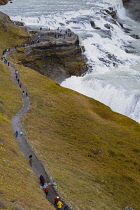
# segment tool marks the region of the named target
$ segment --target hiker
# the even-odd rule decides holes
[[[49,189],[47,186],[45,189],[45,193],[47,197],[49,190]]]
[[[21,88],[21,84],[19,84],[20,89]]]
[[[47,182],[43,187],[44,189],[44,191],[47,197],[49,190]]]
[[[40,183],[43,187],[45,183],[45,180],[43,176],[41,174],[40,176]]]
[[[4,58],[4,63],[7,64],[7,60],[5,59]]]
[[[18,131],[15,132],[16,138],[18,135]]]
[[[60,210],[62,209],[63,203],[60,201],[58,201],[57,204],[57,209]]]
[[[23,132],[21,130],[19,134],[22,135],[23,135]]]
[[[32,155],[29,155],[29,164],[32,168],[32,161],[33,163],[32,156]]]
[[[26,96],[27,98],[28,94],[26,91]]]
[[[25,91],[24,90],[23,91],[22,90],[23,96]]]
[[[54,199],[54,206],[56,206],[58,201],[59,201],[60,197],[59,199],[59,196],[56,196]]]

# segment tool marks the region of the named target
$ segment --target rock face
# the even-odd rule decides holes
[[[65,79],[73,75],[79,76],[86,72],[88,68],[85,59],[82,54],[82,50],[80,46],[79,45],[79,39],[77,35],[74,35],[73,39],[68,41],[60,39],[53,39],[48,39],[47,41],[43,40],[39,43],[31,45],[26,46],[26,48],[21,48],[17,49],[19,60],[20,60],[22,64],[35,70],[39,72],[44,75],[45,75],[59,83],[60,83]]]
[[[140,0],[123,0],[124,7],[127,9],[128,13],[129,16],[137,21],[140,21]]]
[[[0,5],[4,5],[8,3],[8,1],[11,1],[9,0],[0,0]]]

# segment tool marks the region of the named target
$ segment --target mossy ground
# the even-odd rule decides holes
[[[23,122],[25,130],[29,140],[37,155],[42,161],[48,171],[53,177],[58,186],[59,191],[65,200],[70,201],[75,209],[86,210],[90,210],[95,209],[100,210],[104,209],[109,210],[117,210],[123,209],[126,205],[131,206],[136,210],[138,210],[140,205],[140,163],[139,159],[140,155],[140,125],[134,121],[122,115],[115,113],[108,107],[92,99],[70,90],[63,88],[55,82],[29,68],[15,64],[16,68],[20,69],[21,80],[28,89],[32,108],[29,111],[24,118]],[[14,58],[10,58],[12,62],[15,62]]]

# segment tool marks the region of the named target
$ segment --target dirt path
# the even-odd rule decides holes
[[[41,162],[37,157],[33,151],[33,150],[29,144],[27,137],[24,133],[25,133],[22,127],[21,121],[24,114],[31,108],[30,103],[30,101],[28,95],[26,95],[27,90],[25,86],[21,83],[20,78],[20,74],[18,78],[19,79],[19,83],[18,81],[15,74],[15,68],[9,63],[8,62],[7,57],[10,53],[14,51],[14,49],[13,49],[9,51],[11,52],[5,52],[3,56],[7,60],[7,64],[11,73],[12,81],[13,79],[14,84],[18,86],[21,85],[22,95],[22,102],[23,106],[22,107],[12,119],[11,122],[14,132],[18,131],[19,132],[23,132],[23,135],[18,135],[16,139],[19,146],[21,150],[25,156],[28,161],[29,159],[29,155],[32,155],[33,162],[32,169],[39,179],[40,175],[44,175],[43,176],[45,179],[46,183],[50,183],[49,188],[49,192],[47,196],[47,200],[48,199],[50,203],[54,205],[54,198],[55,196],[59,196],[54,187],[54,186],[53,182],[52,184],[47,173],[44,168],[42,163]],[[63,208],[62,208],[63,210],[65,206],[66,208],[66,204],[64,201],[63,203]],[[69,210],[72,208],[68,207],[67,206],[67,210]],[[63,200],[60,197],[61,201]],[[24,94],[23,92],[24,90]]]

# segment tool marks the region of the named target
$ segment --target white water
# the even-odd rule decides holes
[[[73,76],[62,83],[61,85],[65,87],[70,88],[81,93],[100,101],[105,104],[111,107],[111,109],[129,117],[140,123],[140,40],[132,38],[129,34],[136,34],[140,36],[140,24],[134,21],[125,16],[125,11],[122,5],[122,0],[76,0],[76,4],[74,0],[57,1],[51,0],[30,0],[25,4],[23,0],[19,1],[15,0],[13,4],[2,7],[3,11],[10,15],[12,19],[22,21],[31,26],[38,26],[49,27],[53,29],[59,27],[70,28],[79,35],[81,42],[85,49],[84,53],[88,60],[87,62],[90,66],[89,71],[86,75],[79,77]],[[117,13],[123,26],[132,30],[130,33],[125,33],[118,22],[114,23],[110,15],[103,10],[106,9],[110,6],[117,10]],[[96,26],[101,28],[99,30],[92,28],[90,21],[94,20]],[[104,24],[109,24],[111,28],[107,29]],[[126,49],[134,52],[132,53],[126,53]]]

